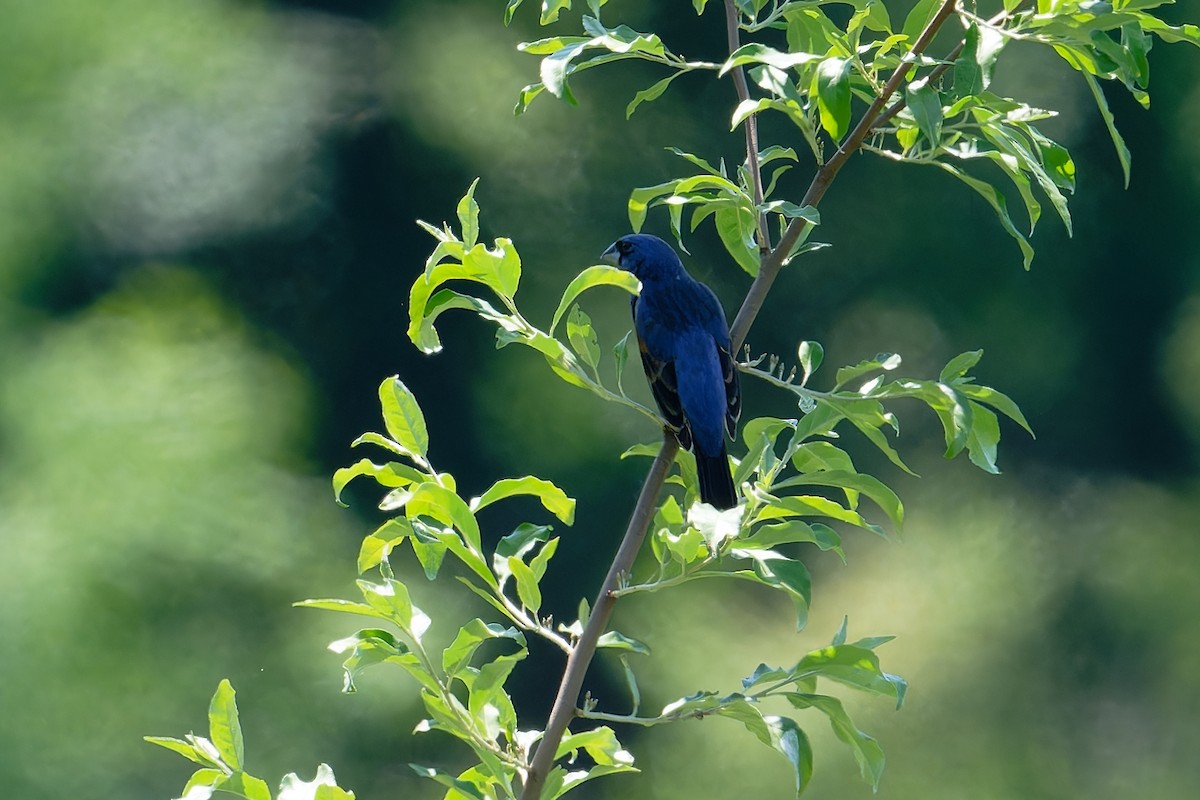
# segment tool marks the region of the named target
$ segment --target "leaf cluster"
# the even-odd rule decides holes
[[[190,733],[183,738],[147,736],[146,741],[170,750],[199,765],[184,787],[180,800],[206,800],[218,791],[252,800],[271,800],[272,794],[266,782],[245,771],[245,747],[234,691],[228,680],[222,680],[212,698],[208,712],[209,736],[205,737]],[[320,763],[313,781],[305,782],[292,772],[283,778],[275,795],[276,800],[354,800],[354,793],[340,788],[330,766]]]

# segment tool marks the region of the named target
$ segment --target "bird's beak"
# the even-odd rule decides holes
[[[616,241],[602,253],[600,259],[604,262],[618,268],[621,268],[620,257]]]

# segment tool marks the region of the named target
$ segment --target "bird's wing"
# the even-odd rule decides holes
[[[713,338],[717,347],[720,370],[725,384],[726,402],[725,426],[731,438],[735,436],[737,422],[741,412],[741,399],[739,375],[732,352],[728,326],[719,300],[709,287],[697,281],[697,302],[704,310],[704,328]]]
[[[736,436],[736,427],[741,411],[741,398],[739,374],[734,359],[731,354],[727,343],[723,346],[718,342],[717,350],[720,367],[725,386],[726,402],[725,427],[731,439]]]
[[[681,446],[686,449],[691,447],[691,432],[684,415],[678,392],[677,377],[673,361],[659,358],[651,353],[639,332],[637,337],[643,368],[657,406],[667,425],[675,434]],[[632,305],[636,321],[637,298],[634,296]]]

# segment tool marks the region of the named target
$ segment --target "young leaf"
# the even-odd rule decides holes
[[[614,346],[613,353],[615,364],[616,382],[618,393],[624,395],[623,385],[622,381],[623,377],[624,368],[628,358],[628,346],[629,338],[634,332],[631,330],[626,332],[625,336]]]
[[[841,701],[837,698],[824,695],[793,693],[787,693],[783,696],[797,709],[815,708],[827,716],[837,738],[850,747],[859,766],[862,777],[873,789],[877,790],[885,763],[883,751],[875,739],[859,730],[847,713]]]
[[[538,580],[528,565],[518,558],[514,556],[508,559],[507,563],[510,571],[516,582],[518,596],[523,606],[530,611],[535,613],[540,609],[542,600],[540,589],[538,585]]]
[[[943,119],[942,105],[937,91],[929,85],[926,77],[907,84],[905,91],[906,100],[920,130],[932,149],[940,144]]]
[[[802,372],[801,386],[805,385],[810,377],[820,366],[823,361],[824,353],[823,348],[818,342],[810,341],[802,341],[798,348],[798,357]]]
[[[447,676],[451,678],[470,664],[470,660],[480,645],[489,640],[504,638],[513,640],[524,649],[526,642],[524,635],[518,629],[494,623],[485,623],[480,618],[475,618],[460,628],[454,640],[443,652],[443,668]]]
[[[469,507],[471,511],[475,512],[499,500],[518,495],[528,495],[537,497],[546,510],[568,525],[573,524],[576,501],[566,495],[564,491],[551,482],[530,476],[520,478],[499,480],[480,496],[471,500]]]
[[[235,771],[241,771],[244,763],[244,743],[235,700],[235,692],[228,679],[222,679],[210,703],[209,714],[210,739],[216,747],[223,761]]]
[[[617,286],[624,289],[632,295],[638,295],[640,282],[629,272],[607,265],[598,265],[586,268],[569,283],[554,314],[548,333],[552,337],[563,315],[575,300],[586,290],[604,285]]]
[[[784,756],[792,766],[794,776],[796,796],[800,795],[808,784],[813,770],[813,757],[810,743],[806,734],[792,719],[780,716],[764,717],[770,739],[769,745]]]
[[[832,57],[820,62],[814,75],[812,92],[817,98],[821,125],[835,142],[841,140],[849,128],[851,116],[851,94],[850,80],[852,65],[850,61],[837,57]]]
[[[627,119],[631,117],[634,112],[643,102],[647,102],[655,100],[663,94],[669,86],[672,81],[685,72],[681,70],[675,72],[644,90],[639,91],[627,106],[626,111],[626,115]]]
[[[413,394],[397,376],[391,376],[381,383],[378,390],[385,426],[391,438],[416,460],[424,462],[428,446],[428,435],[424,416]]]
[[[461,240],[466,249],[473,248],[478,240],[479,226],[478,222],[479,206],[473,195],[480,179],[476,178],[457,206],[457,215],[459,219],[462,233]]]
[[[590,317],[577,304],[572,307],[571,312],[568,317],[567,330],[568,339],[575,352],[594,372],[597,368],[600,355],[600,351],[597,339],[597,335],[591,323]]]

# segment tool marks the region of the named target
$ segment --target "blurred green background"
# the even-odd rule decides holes
[[[443,318],[444,354],[424,358],[405,339],[407,289],[431,245],[412,219],[443,220],[476,175],[485,236],[511,236],[524,255],[523,310],[544,324],[566,282],[629,226],[623,208],[629,188],[664,181],[685,168],[664,146],[736,161],[740,137],[725,132],[732,95],[730,83],[689,76],[626,122],[624,103],[660,76],[652,67],[618,65],[577,80],[578,110],[548,98],[519,119],[510,114],[519,87],[536,79],[537,62],[514,46],[537,35],[531,6],[506,30],[496,1],[49,1],[7,4],[0,32],[0,615],[0,786],[9,797],[176,797],[188,764],[140,738],[204,730],[207,700],[224,675],[238,688],[251,770],[274,785],[286,770],[308,777],[323,760],[362,798],[440,795],[405,767],[410,760],[454,770],[466,753],[439,733],[409,736],[421,715],[414,684],[401,674],[368,674],[358,696],[341,695],[339,659],[323,649],[355,622],[289,606],[302,597],[351,595],[357,540],[379,521],[367,486],[352,492],[350,512],[333,505],[328,479],[360,431],[379,428],[375,386],[397,371],[425,405],[435,461],[470,496],[501,476],[539,473],[579,499],[579,520],[558,548],[546,607],[565,619],[600,582],[646,465],[615,458],[629,443],[654,439],[650,425],[556,381],[532,351],[494,351],[492,331],[467,315]],[[1041,51],[1015,48],[998,70],[996,90],[1064,113],[1044,128],[1071,148],[1080,172],[1073,241],[1046,218],[1031,273],[984,203],[942,174],[856,156],[822,205],[824,249],[784,272],[749,338],[755,350],[791,354],[801,338],[824,342],[831,367],[894,350],[922,377],[962,350],[985,348],[978,375],[1020,402],[1039,438],[1005,427],[999,478],[941,458],[937,420],[913,406],[898,442],[920,481],[856,453],[904,497],[910,520],[901,545],[848,534],[849,565],[815,556],[812,623],[797,636],[788,601],[741,587],[700,586],[622,603],[616,625],[656,650],[638,669],[648,709],[700,689],[729,691],[760,661],[784,663],[827,641],[847,613],[851,636],[892,633],[883,664],[912,683],[904,711],[852,696],[849,708],[889,754],[880,798],[1200,797],[1200,497],[1200,288],[1195,216],[1200,192],[1200,53],[1159,44],[1152,54],[1154,108],[1145,112],[1118,89],[1109,96],[1135,158],[1129,191],[1084,82]],[[646,773],[597,781],[580,798],[787,796],[786,763],[726,720],[620,732]],[[614,0],[606,17],[657,32],[686,56],[720,59],[724,34],[716,5],[697,19],[689,2]],[[817,751],[811,797],[867,798],[870,791],[822,718],[804,719]],[[562,663],[557,651],[536,645],[513,685],[524,728],[542,725]],[[734,309],[749,282],[706,230],[694,237],[690,267]],[[454,620],[481,612],[452,581],[432,586],[415,577],[416,601]],[[610,345],[629,328],[625,298],[598,291],[586,305]],[[614,663],[594,666],[588,688],[619,712],[627,701]],[[748,386],[747,414],[795,415],[787,399]],[[483,515],[492,542],[534,506]],[[788,127],[764,118],[764,140],[797,145]],[[798,197],[811,175],[801,166],[784,183]]]

